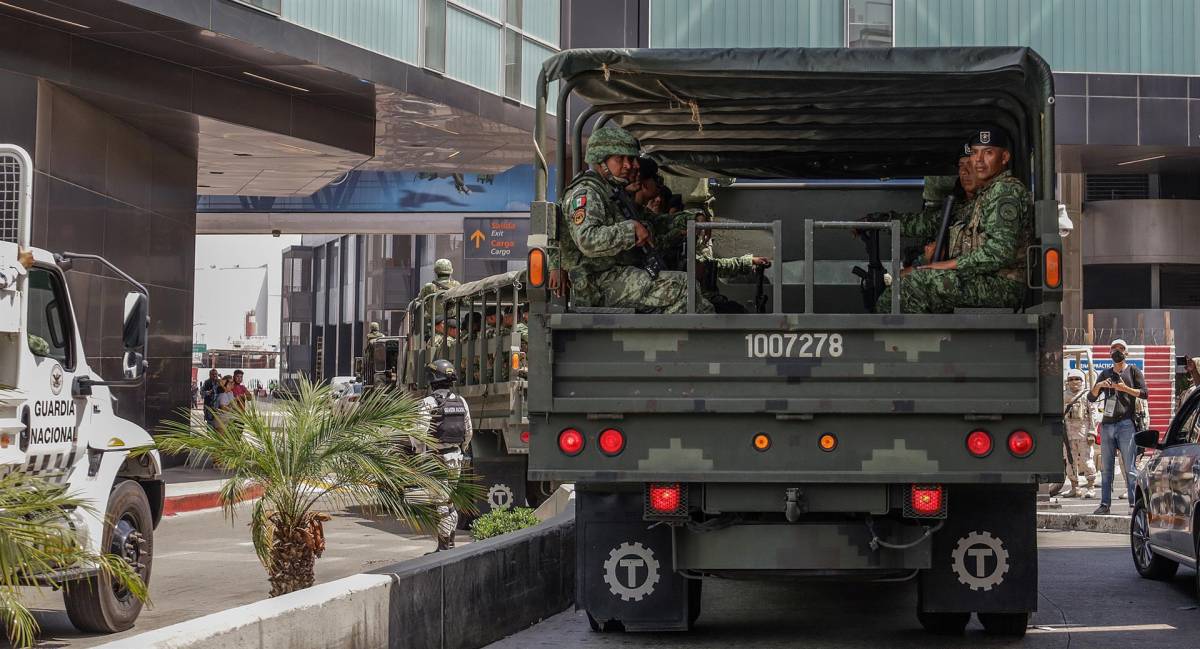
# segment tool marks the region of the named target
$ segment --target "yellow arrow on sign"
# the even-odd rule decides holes
[[[484,240],[485,236],[478,228],[469,238],[474,242],[476,249],[479,249],[482,241]]]

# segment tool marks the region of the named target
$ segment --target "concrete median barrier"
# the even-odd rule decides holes
[[[324,584],[101,645],[99,649],[196,649],[216,647],[227,649],[475,649],[519,631],[567,608],[573,601],[575,578],[575,541],[574,512],[572,507],[537,526]]]

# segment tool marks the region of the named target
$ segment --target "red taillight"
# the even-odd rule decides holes
[[[521,432],[519,437],[521,442],[528,444],[530,439],[530,432],[528,431]]]
[[[681,488],[679,483],[673,483],[669,484],[651,484],[649,488],[649,503],[652,510],[661,513],[670,513],[674,512],[679,508],[681,497]]]
[[[1015,430],[1008,438],[1007,442],[1010,453],[1017,457],[1025,457],[1031,454],[1034,448],[1034,441],[1031,435],[1027,432],[1023,430]]]
[[[910,505],[913,513],[919,516],[935,516],[941,513],[944,505],[942,485],[912,485],[910,491]]]
[[[598,444],[602,452],[611,456],[619,454],[623,450],[625,443],[625,439],[623,434],[618,429],[610,428],[601,432],[598,440]]]
[[[965,441],[969,452],[976,457],[984,457],[990,454],[993,448],[993,443],[991,435],[987,432],[982,430],[975,430],[970,433]]]
[[[584,437],[579,431],[572,428],[568,428],[559,433],[558,444],[560,449],[564,454],[571,455],[577,455],[583,450],[584,444]]]

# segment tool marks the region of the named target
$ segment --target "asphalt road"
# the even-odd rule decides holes
[[[1126,536],[1079,532],[1043,532],[1039,534],[1040,583],[1039,609],[1031,621],[1033,627],[1022,641],[986,635],[974,618],[963,637],[932,636],[921,630],[915,618],[916,589],[912,583],[862,584],[829,584],[778,582],[706,581],[701,612],[695,631],[685,634],[600,634],[589,631],[585,615],[570,610],[491,646],[496,649],[651,647],[658,649],[777,648],[802,646],[807,648],[952,647],[1109,648],[1152,647],[1156,649],[1193,648],[1200,644],[1200,612],[1193,589],[1193,571],[1182,569],[1172,582],[1153,582],[1140,578],[1133,569]]]
[[[240,516],[234,524],[224,518],[219,510],[181,514],[163,519],[156,531],[150,593],[153,606],[143,610],[134,629],[117,635],[85,635],[75,630],[66,616],[60,593],[27,589],[28,601],[43,628],[39,648],[87,647],[267,598],[269,590],[266,574],[251,546],[246,516]],[[431,537],[415,534],[392,520],[369,518],[352,514],[338,514],[325,526],[327,546],[324,556],[316,561],[317,582],[327,582],[421,555],[435,548],[436,543]],[[460,544],[470,541],[461,531],[457,539]],[[0,648],[8,648],[7,642],[0,638]]]

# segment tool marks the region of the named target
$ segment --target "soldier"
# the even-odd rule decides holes
[[[560,237],[559,261],[569,276],[575,304],[581,306],[631,308],[640,313],[685,313],[687,282],[683,273],[656,269],[659,263],[652,234],[645,224],[626,216],[621,202],[630,199],[619,194],[625,190],[637,152],[637,141],[627,132],[615,126],[595,130],[589,139],[585,158],[591,168],[574,178],[564,193],[561,206],[566,234]],[[700,298],[696,311],[703,313],[712,312],[712,305]]]
[[[734,277],[751,273],[759,268],[768,269],[771,264],[769,258],[748,253],[737,257],[717,258],[714,252],[712,241],[712,231],[707,229],[697,229],[695,250],[698,289],[703,297],[711,303],[717,313],[746,313],[745,307],[719,293],[716,288],[716,279]],[[693,219],[698,223],[706,223],[712,219],[704,209],[689,209],[669,216],[670,228],[665,238],[669,243],[670,257],[680,270],[686,270],[686,252],[683,245],[686,235],[688,219]],[[707,276],[709,272],[713,273],[712,277]]]
[[[435,324],[434,331],[430,346],[431,354],[436,357],[443,355],[448,355],[449,348],[456,342],[456,338],[450,332],[457,332],[457,321],[453,319],[447,319],[442,316],[438,316]]]
[[[461,286],[459,281],[452,279],[453,267],[449,259],[442,258],[435,261],[434,270],[436,276],[435,280],[424,285],[417,297],[418,300],[423,300],[428,296],[438,292]]]
[[[1087,393],[1084,383],[1084,375],[1082,371],[1075,369],[1069,371],[1064,396],[1064,417],[1066,449],[1068,456],[1065,473],[1067,488],[1058,494],[1061,498],[1074,496],[1090,498],[1095,497],[1095,482],[1096,474],[1095,465],[1092,460],[1091,445],[1095,432],[1094,414],[1090,402],[1086,399]],[[1087,481],[1086,492],[1083,485],[1081,476],[1085,476]]]
[[[453,363],[444,359],[438,359],[426,365],[426,377],[432,393],[422,401],[422,411],[428,419],[429,434],[435,442],[431,448],[413,439],[414,450],[419,453],[437,453],[450,471],[450,480],[441,487],[440,493],[430,494],[436,503],[439,520],[437,530],[437,552],[454,548],[454,534],[458,520],[458,513],[450,500],[464,460],[464,453],[470,445],[473,434],[473,428],[470,411],[464,398],[451,391],[458,379]]]
[[[376,339],[384,337],[380,329],[380,323],[373,321],[369,323],[368,332],[365,338],[364,349],[364,355],[366,355],[366,350],[369,349],[371,343]]]
[[[976,196],[955,239],[950,243],[947,260],[903,268],[900,301],[902,313],[952,313],[957,307],[1020,307],[1023,298],[1025,281],[1025,249],[1032,236],[1031,204],[1028,189],[1008,170],[1012,156],[1006,134],[997,130],[980,130],[971,138],[972,162],[979,185]],[[882,313],[887,312],[892,290],[890,286],[881,296],[876,311]]]

